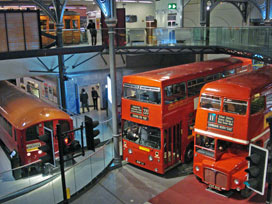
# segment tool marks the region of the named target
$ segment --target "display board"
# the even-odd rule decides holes
[[[0,10],[0,18],[1,22],[3,22],[0,26],[0,31],[2,35],[0,35],[1,46],[0,47],[0,52],[22,51],[40,49],[41,47],[40,29],[39,16],[39,11],[33,10]]]

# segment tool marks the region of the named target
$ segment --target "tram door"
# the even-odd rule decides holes
[[[182,121],[180,121],[180,122],[171,127],[164,129],[164,164],[165,168],[166,168],[170,167],[180,161],[181,155],[181,147],[182,127]]]

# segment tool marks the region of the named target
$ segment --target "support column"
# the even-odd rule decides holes
[[[64,9],[66,2],[65,0],[64,5],[61,5],[60,0],[55,0],[54,5],[55,6],[56,18],[57,23],[56,24],[56,44],[58,48],[62,48],[63,46],[63,41],[62,36],[63,30],[63,22],[62,24],[63,18]],[[59,78],[58,82],[59,88],[59,93],[60,101],[59,99],[60,104],[59,104],[62,108],[62,109],[66,110],[66,97],[65,90],[64,77],[65,71],[64,60],[64,56],[60,54],[58,55],[59,73]]]
[[[109,30],[108,32],[109,34],[109,49],[110,69],[111,84],[112,100],[112,126],[113,132],[114,152],[114,158],[113,162],[112,167],[116,168],[121,166],[120,147],[120,136],[118,133],[118,125],[117,120],[118,122],[117,111],[117,95],[116,74],[116,63],[115,58],[114,39],[115,33],[114,29],[116,26],[117,22],[116,15],[115,0],[111,0],[111,17],[105,20],[106,23]]]
[[[268,22],[270,21],[270,0],[266,0],[266,14],[265,21]]]

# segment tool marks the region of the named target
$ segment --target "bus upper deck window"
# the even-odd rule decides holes
[[[234,100],[225,98],[224,100],[223,111],[225,112],[237,114],[241,115],[245,115],[247,110],[247,103],[246,101]]]
[[[210,109],[216,110],[220,110],[221,104],[221,98],[219,97],[206,95],[202,95],[200,101],[200,107]]]
[[[252,114],[256,113],[260,111],[264,110],[265,104],[265,98],[264,96],[260,96],[260,94],[255,94],[252,99],[251,101],[250,112]]]
[[[235,73],[235,69],[230,69],[232,70],[225,70],[223,73],[222,77],[224,78],[228,76],[234,75]]]

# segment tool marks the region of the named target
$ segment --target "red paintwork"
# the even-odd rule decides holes
[[[193,137],[188,134],[188,127],[195,116],[194,103],[194,99],[198,97],[198,95],[191,97],[186,96],[186,99],[168,105],[162,104],[150,104],[122,98],[122,111],[121,115],[123,120],[127,120],[141,124],[161,128],[161,149],[159,150],[145,147],[151,152],[139,149],[139,145],[129,141],[130,140],[123,139],[123,159],[133,164],[152,171],[157,167],[157,173],[164,174],[168,168],[179,162],[184,162],[185,153],[187,146],[193,142]],[[222,72],[225,70],[229,70],[247,65],[249,66],[249,71],[251,71],[251,60],[240,58],[226,58],[222,59],[219,59],[176,66],[145,72],[123,77],[123,84],[125,83],[148,86],[158,87],[163,91],[165,86],[190,80],[195,79],[199,77],[206,76]],[[164,162],[163,155],[167,153],[164,150],[164,130],[182,122],[181,154],[181,155],[168,162]],[[130,106],[133,105],[149,108],[149,120],[147,121],[130,117]],[[155,151],[160,153],[159,159],[156,159],[156,162],[148,160],[148,156],[153,155]],[[145,166],[136,162],[137,161],[145,162]],[[133,153],[129,154],[127,149],[132,149]],[[163,94],[160,101],[164,101]]]
[[[212,111],[198,106],[196,118],[194,135],[199,134],[215,138],[216,141],[224,136],[224,140],[231,142],[234,144],[240,144],[247,145],[250,143],[257,143],[262,147],[269,138],[269,129],[265,121],[265,116],[269,111],[268,107],[263,111],[250,115],[250,105],[251,97],[259,93],[262,95],[266,95],[268,93],[272,93],[272,66],[268,66],[255,71],[212,82],[205,85],[201,90],[201,94],[207,94],[215,96],[219,96],[223,99],[225,97],[232,99],[248,101],[247,115],[241,115],[222,112],[222,106],[220,111]],[[230,149],[224,154],[217,158],[216,157],[212,158],[204,155],[196,151],[197,145],[195,145],[194,169],[194,173],[203,180],[206,184],[213,184],[215,183],[205,182],[204,168],[212,169],[215,172],[221,172],[228,176],[228,184],[225,190],[236,189],[244,189],[245,187],[244,182],[247,178],[245,170],[248,166],[248,163],[245,158],[248,154],[248,150],[243,150],[235,148]],[[208,127],[208,113],[212,113],[232,117],[234,118],[233,131],[231,132]],[[234,179],[239,179],[239,184],[238,185],[234,183]],[[257,138],[260,134],[266,131],[263,135]],[[196,166],[199,167],[199,171],[196,171]],[[215,186],[219,187],[221,186],[215,185]]]
[[[56,133],[56,125],[58,124],[58,120],[64,120],[68,121],[71,129],[73,128],[73,124],[72,120],[69,115],[62,111],[48,104],[34,96],[26,93],[13,85],[4,81],[0,81],[0,114],[4,118],[11,124],[12,128],[12,136],[9,135],[1,125],[0,128],[0,138],[8,149],[11,151],[15,150],[20,154],[21,165],[29,164],[38,160],[40,156],[44,156],[44,153],[38,155],[38,150],[31,151],[31,156],[27,156],[27,145],[35,143],[43,144],[44,143],[37,139],[36,140],[28,141],[25,140],[26,136],[26,129],[36,124],[40,124],[39,129],[39,135],[44,135],[44,122],[49,121],[53,121],[54,136]],[[58,145],[57,138],[54,137],[54,144],[55,152],[58,152]],[[69,139],[73,140],[75,135],[71,134]],[[15,137],[14,132],[16,132],[17,139],[15,142]]]

